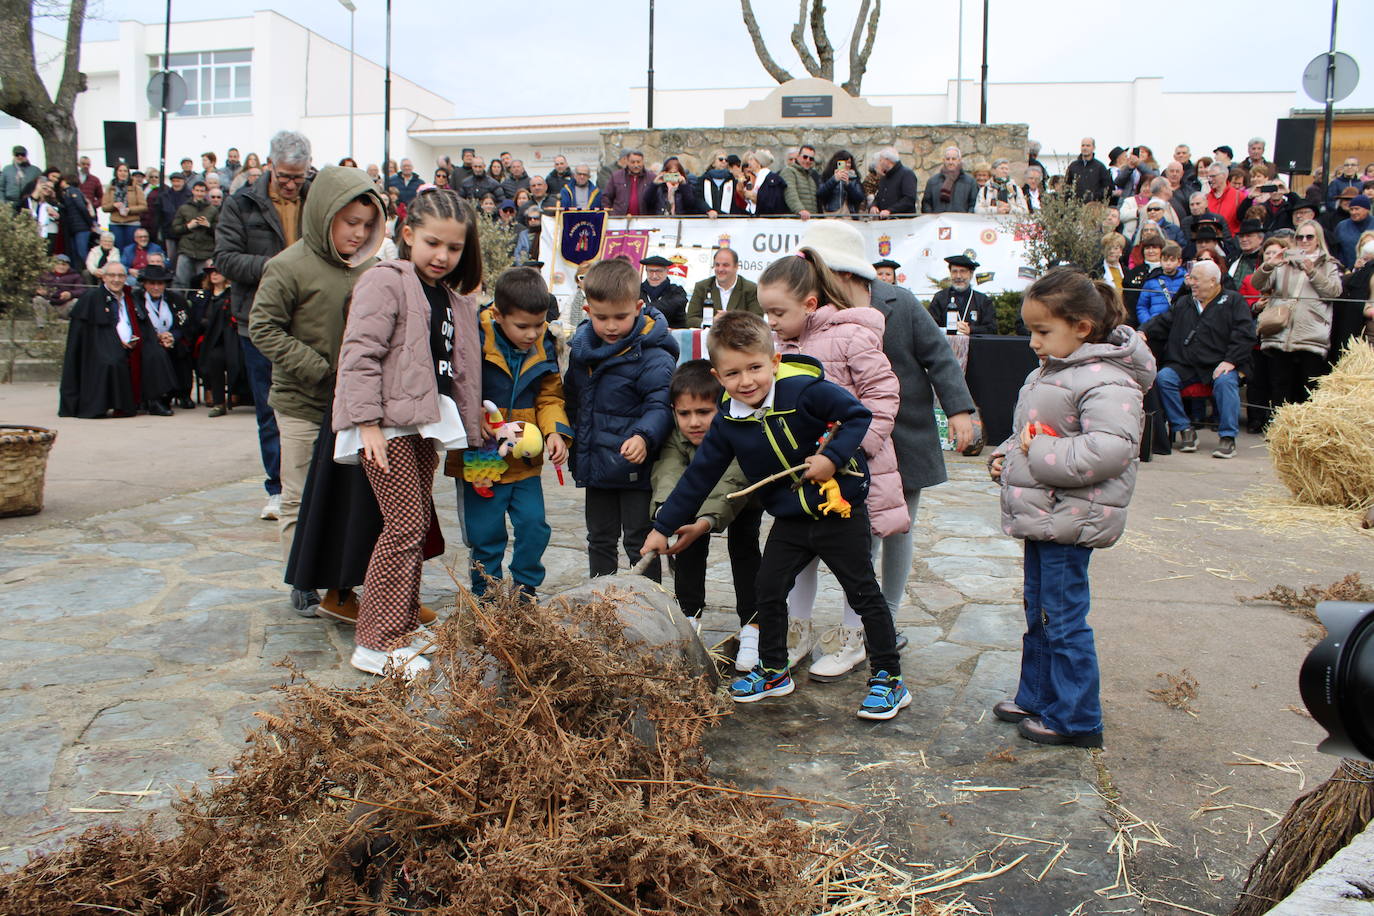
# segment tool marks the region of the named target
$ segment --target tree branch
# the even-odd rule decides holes
[[[752,41],[757,56],[761,64],[771,77],[781,84],[793,79],[791,74],[776,63],[769,52],[761,35],[760,30],[749,0],[740,0],[743,20]],[[12,0],[2,0],[7,4]]]
[[[54,102],[58,108],[73,110],[76,96],[87,88],[86,75],[80,71],[80,44],[87,3],[87,0],[72,0],[68,15],[62,76]]]
[[[0,0],[0,109],[27,123],[36,111],[35,104],[50,101],[46,89],[38,75],[34,54],[31,6],[24,0]]]
[[[869,0],[862,0],[851,38],[850,49],[850,75],[842,87],[851,96],[859,97],[862,82],[873,47],[881,11],[881,0],[872,0],[872,10],[869,16]],[[867,29],[862,48],[860,48],[860,35],[864,26],[867,17]]]
[[[791,32],[791,42],[809,75],[813,77],[822,77],[821,65],[811,53],[805,42],[805,32],[808,18],[807,11],[809,0],[799,0],[798,19]]]
[[[820,76],[825,79],[834,81],[834,48],[829,39],[825,23],[825,13],[824,0],[812,0],[810,20],[813,38],[820,66]]]

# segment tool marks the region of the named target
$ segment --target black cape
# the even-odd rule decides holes
[[[136,406],[132,385],[128,351],[121,344],[116,329],[118,317],[117,310],[126,306],[123,298],[100,286],[83,294],[71,308],[68,337],[60,383],[58,415],[64,417],[101,418],[110,410],[132,412]]]
[[[221,404],[238,388],[242,373],[241,345],[232,314],[230,293],[227,287],[218,297],[208,290],[197,293],[193,300],[186,335],[194,352],[196,368],[204,384],[207,403]]]

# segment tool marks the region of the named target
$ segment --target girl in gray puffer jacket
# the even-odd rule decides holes
[[[1021,314],[1042,365],[1030,374],[1018,398],[1011,437],[994,451],[988,466],[994,480],[1000,480],[1003,529],[1025,540],[1024,597],[1027,621],[1019,688],[1014,699],[994,706],[997,718],[1017,723],[1021,736],[1039,743],[1102,747],[1099,676],[1092,630],[1085,621],[1090,607],[1088,565],[1092,548],[1112,546],[1121,536],[1136,477],[1142,422],[1142,397],[1155,377],[1155,362],[1143,339],[1124,323],[1125,313],[1115,287],[1072,268],[1053,268],[1026,291]]]

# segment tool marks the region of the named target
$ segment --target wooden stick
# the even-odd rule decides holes
[[[762,479],[741,490],[727,494],[727,499],[742,498],[765,486],[798,472],[806,470],[807,465],[803,463],[783,470]]]

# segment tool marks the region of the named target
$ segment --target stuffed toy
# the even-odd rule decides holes
[[[493,494],[491,486],[498,482],[507,465],[506,457],[529,459],[542,455],[544,444],[543,435],[535,424],[517,420],[506,421],[495,404],[484,400],[483,406],[487,413],[487,421],[496,431],[496,439],[489,440],[479,449],[468,449],[464,455],[464,477],[479,495],[489,499]]]

